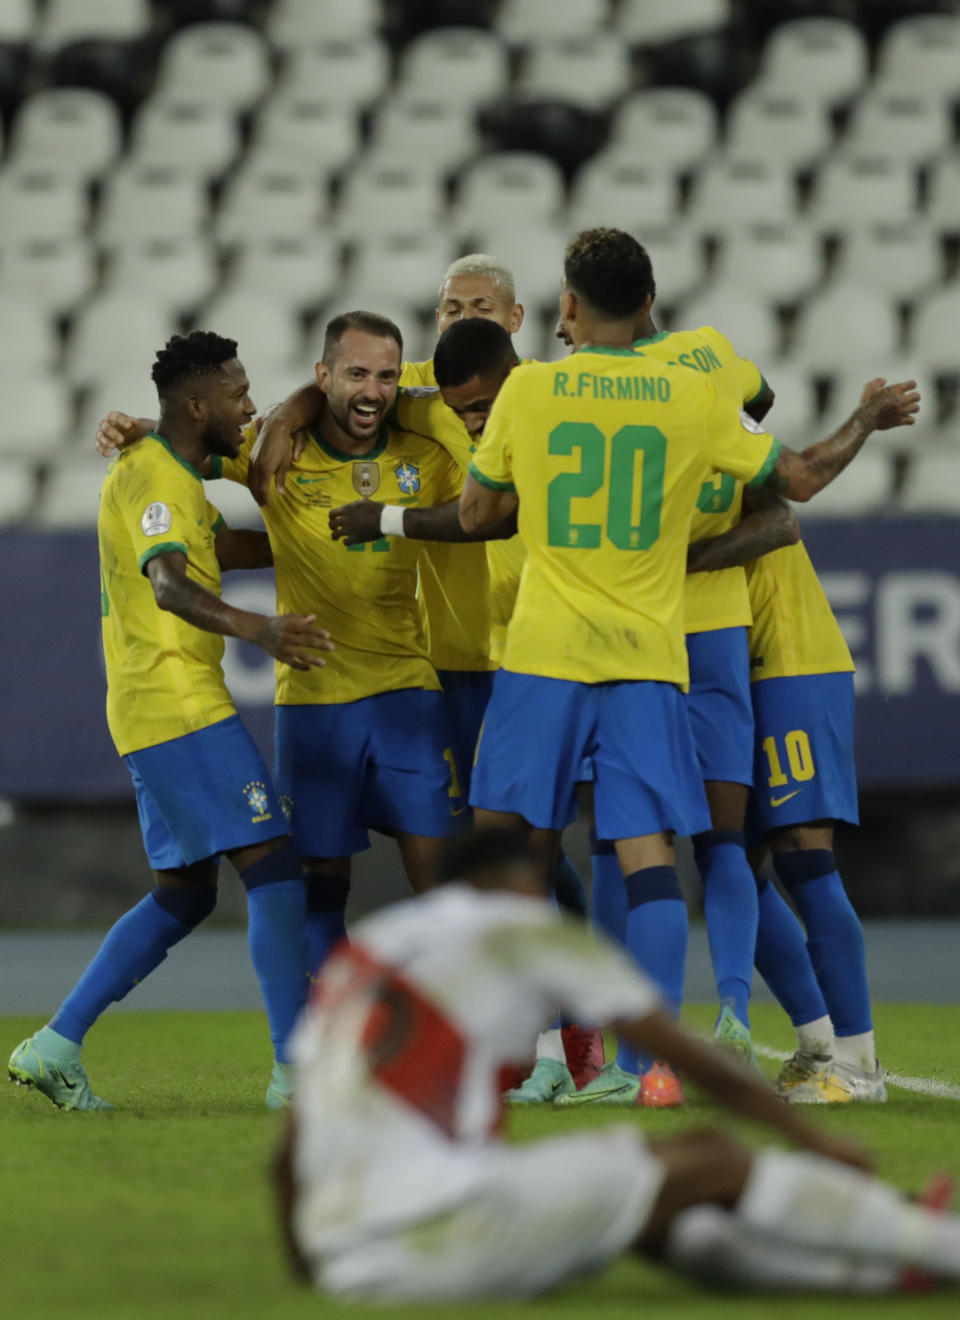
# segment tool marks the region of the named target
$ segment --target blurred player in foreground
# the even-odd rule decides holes
[[[267,567],[273,562],[265,533],[230,530],[207,499],[198,466],[214,455],[234,457],[254,409],[235,341],[200,331],[173,339],[159,352],[152,373],[162,405],[156,430],[118,454],[106,475],[99,510],[102,624],[108,688],[107,715],[111,735],[133,778],[145,848],[156,878],[153,891],[113,926],[97,954],[50,1023],[14,1051],[9,1064],[10,1080],[34,1087],[64,1109],[110,1108],[92,1092],[80,1059],[85,1034],[110,1003],[120,1000],[163,961],[168,951],[214,910],[220,853],[227,854],[247,889],[251,954],[267,1008],[276,1063],[266,1102],[279,1107],[287,1092],[285,1041],[306,998],[308,967],[304,888],[298,858],[265,765],[236,712],[221,670],[225,635],[252,641],[287,667],[304,672],[326,664],[320,653],[332,650],[328,632],[315,627],[315,616],[287,613],[272,619],[233,608],[220,599],[220,573],[225,569]]]
[[[547,899],[542,859],[519,832],[494,830],[450,841],[439,888],[365,920],[328,963],[315,1000],[297,1031],[295,1098],[275,1165],[276,1202],[292,1266],[301,1279],[342,1297],[398,1301],[532,1296],[632,1250],[705,1281],[744,1289],[894,1291],[903,1266],[922,1267],[935,1277],[960,1280],[960,1218],[935,1216],[861,1171],[869,1162],[858,1146],[812,1127],[723,1051],[695,1039],[674,1023],[654,987],[611,942],[553,910]],[[645,1142],[636,1126],[626,1124],[515,1146],[501,1141],[503,1076],[529,1057],[542,1018],[556,1007],[615,1026],[636,1048],[670,1060],[716,1099],[802,1148],[750,1150],[715,1128]]]

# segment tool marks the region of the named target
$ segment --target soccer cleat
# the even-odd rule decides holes
[[[714,1042],[739,1056],[743,1062],[758,1071],[762,1071],[753,1047],[750,1029],[736,1017],[729,1005],[725,1004],[722,1008],[714,1030]]]
[[[668,1108],[685,1106],[687,1102],[680,1080],[670,1065],[661,1061],[655,1061],[641,1077],[640,1093],[637,1100],[639,1106],[653,1108]]]
[[[832,1056],[813,1053],[798,1049],[783,1065],[773,1084],[775,1092],[783,1098],[792,1088],[809,1080],[832,1064]]]
[[[113,1106],[93,1093],[84,1069],[79,1061],[59,1063],[42,1057],[35,1048],[32,1037],[24,1041],[13,1051],[8,1064],[9,1080],[20,1086],[32,1087],[47,1097],[58,1108],[78,1111],[111,1110]]]
[[[832,1104],[856,1102],[882,1103],[888,1100],[884,1072],[878,1061],[873,1072],[869,1073],[835,1061],[806,1081],[789,1089],[785,1098],[792,1104]]]
[[[280,1110],[289,1107],[292,1101],[294,1085],[294,1065],[275,1062],[265,1097],[267,1109]]]
[[[546,1058],[538,1058],[532,1072],[520,1086],[504,1092],[505,1103],[516,1105],[530,1105],[551,1103],[574,1091],[574,1083],[566,1064],[554,1059]]]
[[[573,1090],[557,1098],[557,1105],[566,1107],[589,1103],[625,1106],[632,1106],[638,1103],[641,1085],[639,1076],[623,1071],[615,1061],[606,1064],[597,1077],[580,1090]]]
[[[914,1203],[934,1214],[943,1214],[949,1209],[955,1192],[955,1183],[946,1173],[938,1173],[931,1176]],[[899,1291],[932,1291],[938,1286],[939,1278],[921,1267],[905,1267],[900,1272],[898,1284]]]
[[[567,1025],[560,1030],[567,1066],[578,1091],[598,1076],[604,1065],[604,1051],[602,1030],[595,1028],[587,1028],[575,1025]]]

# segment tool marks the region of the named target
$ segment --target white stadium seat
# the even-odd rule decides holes
[[[630,50],[619,35],[602,31],[557,39],[541,40],[527,50],[517,85],[518,91],[529,97],[559,100],[576,104],[592,110],[603,110],[629,90],[632,79]]]
[[[877,511],[890,504],[893,491],[893,473],[890,457],[885,453],[878,453],[868,450],[860,453],[838,477],[812,499],[801,506],[800,513],[803,521],[819,517],[833,517],[860,516],[866,513]]]
[[[762,53],[758,84],[782,92],[796,92],[831,105],[847,100],[863,86],[868,76],[869,52],[865,36],[856,25],[836,18],[816,17],[785,22],[776,27],[768,38]]]
[[[195,178],[206,180],[221,176],[239,153],[240,145],[239,131],[234,116],[226,109],[201,98],[182,97],[167,99],[150,98],[141,105],[133,120],[130,165],[159,166],[181,170]]]
[[[657,290],[657,303],[662,306],[673,305],[689,297],[703,281],[705,272],[705,248],[700,236],[680,222],[672,221],[668,223],[642,225],[633,232],[647,250],[651,258]]]
[[[296,362],[285,368],[257,369],[254,375],[249,376],[251,387],[251,395],[259,414],[263,414],[271,407],[284,401],[287,397],[305,384],[313,374],[313,366],[304,355],[302,351],[298,351]],[[241,352],[240,357],[246,367],[246,362]]]
[[[926,213],[928,223],[939,233],[960,233],[960,155],[955,154],[938,161],[930,172]]]
[[[795,169],[808,168],[826,153],[832,142],[833,132],[828,111],[818,100],[805,96],[800,90],[782,91],[776,87],[749,87],[735,99],[728,112],[726,147],[731,155],[778,162]]]
[[[867,93],[854,107],[845,142],[845,150],[866,152],[881,144],[885,153],[913,164],[923,164],[943,150],[950,142],[952,135],[951,109],[943,99],[929,94],[922,86],[914,90],[877,88]],[[957,67],[957,88],[960,92],[960,63]]]
[[[0,247],[0,294],[29,299],[50,316],[68,315],[90,293],[96,278],[95,254],[89,241],[81,238],[27,239]]]
[[[28,520],[34,514],[37,480],[35,465],[28,458],[20,459],[7,455],[3,460],[2,475],[0,482],[0,527],[7,528]]]
[[[509,82],[508,56],[505,47],[495,34],[474,28],[450,27],[421,33],[408,44],[401,57],[398,91],[403,95],[412,93],[455,98],[459,104],[471,106],[493,100],[505,91]]]
[[[892,223],[910,220],[916,210],[916,180],[913,170],[904,162],[888,155],[862,154],[838,155],[823,166],[817,179],[808,212],[809,218],[821,233],[841,233],[848,228],[881,218]]]
[[[829,405],[826,412],[823,431],[826,435],[842,424],[855,408],[865,385],[872,379],[883,378],[889,383],[914,380],[921,395],[921,407],[912,426],[873,432],[867,446],[874,451],[913,451],[927,446],[937,430],[939,405],[936,375],[924,362],[901,356],[887,356],[869,360],[856,369],[840,373],[833,378]]]
[[[6,294],[0,288],[0,382],[14,375],[35,374],[52,366],[57,354],[57,342],[52,319],[31,299]]]
[[[369,37],[364,39],[326,40],[294,49],[279,83],[280,95],[322,97],[344,107],[362,107],[372,103],[384,94],[390,82],[391,62],[389,47],[382,39]]]
[[[836,375],[848,367],[861,366],[865,368],[883,359],[891,359],[899,355],[899,321],[888,299],[870,290],[847,284],[833,284],[805,307],[800,317],[790,355],[792,360],[823,376]]]
[[[216,479],[205,482],[205,491],[207,499],[215,506],[224,519],[227,525],[234,528],[263,529],[263,519],[256,502],[247,485],[225,479]]]
[[[802,368],[785,362],[777,364],[765,377],[775,393],[775,401],[763,424],[767,429],[792,448],[802,449],[826,433],[817,423],[817,394],[812,376]]]
[[[330,296],[339,275],[338,245],[328,233],[318,233],[310,236],[257,240],[245,244],[240,248],[232,274],[232,287],[268,298],[272,296],[286,305],[303,310],[316,306]]]
[[[35,0],[0,0],[0,42],[14,44],[24,43],[33,35],[38,15]]]
[[[133,305],[125,293],[104,294],[87,304],[77,316],[67,350],[66,371],[69,380],[79,384],[92,384],[99,380],[135,372],[153,361],[156,353],[165,343],[174,329],[171,317],[148,299]]]
[[[69,238],[77,236],[85,226],[89,208],[85,189],[72,177],[48,168],[32,168],[28,166],[9,166],[0,172],[0,237],[4,242],[32,238]]]
[[[365,38],[375,33],[384,21],[383,0],[314,0],[275,0],[268,17],[266,30],[273,44],[285,49],[292,49],[305,42],[323,39]]]
[[[129,371],[121,376],[110,375],[85,393],[71,448],[74,453],[85,455],[90,454],[98,423],[111,411],[119,410],[135,417],[156,419],[159,407],[157,392],[150,375],[153,358],[144,361],[139,370]]]
[[[808,293],[821,277],[823,259],[819,242],[807,225],[798,220],[770,223],[746,224],[728,234],[723,241],[714,274],[718,280],[778,303],[792,303]]]
[[[350,266],[350,283],[357,287],[381,290],[387,300],[408,299],[427,308],[435,306],[437,286],[440,274],[456,254],[451,238],[442,232],[425,231],[420,234],[415,234],[370,238],[358,245]]]
[[[72,42],[89,40],[130,41],[141,39],[149,33],[152,18],[149,0],[84,0],[79,4],[74,0],[49,0],[36,36],[38,47],[45,51],[54,50]]]
[[[321,360],[326,323],[337,315],[356,310],[374,311],[394,322],[400,330],[403,340],[403,360],[419,361],[431,355],[436,337],[435,325],[425,329],[418,314],[416,306],[408,299],[386,299],[381,297],[378,290],[361,288],[353,285],[344,285],[331,298],[325,310],[323,318],[317,322],[308,338],[304,363],[313,364]]]
[[[889,223],[879,219],[873,223],[847,231],[834,270],[834,277],[907,301],[913,301],[939,279],[941,268],[939,247],[933,234],[924,221],[919,220]]]
[[[60,449],[70,438],[71,407],[67,386],[58,376],[51,374],[9,377],[3,380],[3,425],[0,429],[0,455],[35,459],[44,458]]]
[[[888,28],[881,41],[877,69],[877,81],[880,86],[923,91],[929,94],[941,94],[950,99],[955,98],[958,90],[958,70],[960,66],[960,15],[929,13],[906,18]]]
[[[767,160],[724,158],[706,166],[695,181],[685,217],[687,222],[702,233],[721,234],[748,224],[791,221],[796,212],[795,188],[791,174],[781,165]]]
[[[373,121],[370,142],[370,152],[373,159],[385,163],[407,164],[420,167],[430,166],[439,172],[447,171],[476,155],[480,142],[469,104],[444,99],[425,91],[387,100],[377,111]]]
[[[358,155],[361,141],[359,119],[353,107],[327,100],[321,89],[314,93],[283,93],[270,99],[257,116],[247,162],[274,166],[291,165],[324,180]]]
[[[199,179],[174,167],[122,163],[107,179],[96,225],[97,240],[108,247],[135,235],[142,238],[167,237],[176,238],[196,235],[205,223],[207,210],[206,188]]]
[[[470,236],[474,250],[491,254],[514,273],[517,300],[531,312],[539,307],[548,306],[555,312],[557,307],[564,255],[569,236],[568,231],[550,227],[537,228],[519,227],[501,221],[500,225],[494,225],[478,230]]]
[[[580,169],[573,186],[569,209],[569,223],[573,230],[599,226],[612,226],[639,233],[646,224],[659,224],[673,219],[678,211],[678,192],[676,178],[659,166],[648,167],[636,155],[624,153],[615,156],[605,153],[590,160]]]
[[[254,400],[260,404],[256,385],[262,373],[274,373],[294,366],[300,358],[302,337],[297,309],[277,296],[239,290],[221,293],[194,318],[195,328],[208,329],[238,342],[238,354],[246,367],[253,389]]]
[[[107,464],[94,453],[87,457],[77,454],[64,456],[51,466],[39,505],[36,521],[40,526],[52,529],[77,530],[96,527],[99,507],[100,492],[107,470]]]
[[[731,0],[670,0],[669,4],[660,0],[622,0],[617,13],[617,28],[631,44],[655,45],[718,30],[731,21]]]
[[[463,234],[480,225],[501,223],[506,216],[515,224],[533,226],[550,223],[557,219],[563,204],[565,188],[564,176],[556,162],[546,156],[528,152],[500,152],[483,157],[468,167],[460,179],[455,206],[457,231]]]
[[[120,114],[114,102],[104,93],[85,88],[47,88],[26,98],[19,108],[14,124],[10,149],[10,164],[23,164],[33,170],[50,168],[85,182],[102,174],[118,154],[122,143],[122,130]]]
[[[442,215],[445,200],[441,182],[433,171],[408,165],[362,164],[347,177],[341,193],[337,214],[338,230],[344,238],[376,234],[413,233],[436,228]]]
[[[957,329],[960,324],[960,293],[953,287],[947,286],[926,300],[915,310],[910,333],[910,355],[927,364],[932,371],[955,374],[958,368]]]
[[[510,44],[523,45],[541,40],[546,33],[552,38],[588,36],[607,25],[610,15],[609,0],[504,0],[496,22],[500,32]]]
[[[261,158],[252,168],[246,167],[234,175],[222,195],[215,223],[216,238],[223,244],[266,238],[297,238],[310,235],[316,231],[326,210],[326,195],[315,178],[293,164],[273,163]]]
[[[146,301],[172,316],[181,316],[198,307],[210,294],[217,278],[216,263],[207,241],[194,237],[141,239],[133,235],[129,241],[118,245],[112,255],[104,284],[104,293],[125,297],[132,308]]]
[[[671,319],[671,328],[692,329],[707,325],[717,328],[730,340],[739,355],[751,358],[764,373],[768,362],[779,356],[780,340],[779,322],[767,303],[736,288],[725,285],[715,285],[686,301]]]
[[[263,36],[252,28],[241,24],[211,22],[191,25],[173,34],[162,47],[156,93],[165,98],[204,98],[233,111],[247,111],[268,92],[272,79],[272,72],[269,48]]]
[[[960,514],[960,453],[926,452],[915,456],[911,464],[900,507],[910,513],[935,513]]]
[[[615,113],[610,138],[610,149],[636,153],[637,163],[651,166],[660,165],[679,171],[687,170],[704,159],[715,146],[718,130],[718,115],[714,102],[702,92],[690,88],[664,87],[641,91],[627,98]]]

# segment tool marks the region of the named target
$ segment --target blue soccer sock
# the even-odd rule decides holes
[[[832,850],[796,850],[772,856],[775,870],[795,904],[806,929],[809,954],[837,1037],[855,1036],[873,1031],[863,933],[859,919],[846,894]]]
[[[158,887],[117,921],[106,936],[97,953],[48,1026],[59,1035],[79,1045],[92,1025],[111,1003],[121,1000],[138,983],[147,977],[165,958],[168,950],[182,939],[212,911],[216,903],[216,887]]]
[[[627,902],[626,947],[639,967],[650,977],[660,990],[671,1012],[678,1018],[682,1001],[688,934],[688,915],[674,866],[657,866],[635,871],[623,881]],[[617,1062],[622,1069],[630,1073],[645,1072],[653,1061],[652,1057],[637,1054],[621,1042],[618,1049]]]
[[[793,911],[767,876],[757,876],[759,919],[755,966],[796,1028],[826,1017],[828,1010],[814,972],[807,946],[804,930]]]
[[[247,892],[249,950],[266,1008],[271,1040],[277,1062],[288,1063],[287,1041],[307,998],[309,965],[305,887],[300,870],[300,858],[292,843],[288,841],[239,873]]]
[[[563,911],[585,919],[589,913],[585,889],[579,874],[565,853],[561,850],[554,873],[554,894],[559,908]]]
[[[704,885],[704,911],[714,972],[721,1005],[728,1004],[739,1021],[749,1027],[749,1001],[756,945],[758,920],[758,900],[755,880],[746,856],[743,831],[710,830],[693,837],[697,865]]]
[[[345,914],[351,880],[345,875],[307,874],[306,879],[306,921],[310,971],[314,976],[334,946],[346,935]]]
[[[596,839],[595,833],[591,830],[591,860],[593,879],[591,898],[591,911],[593,924],[621,946],[626,946],[627,900],[624,878],[613,843]]]

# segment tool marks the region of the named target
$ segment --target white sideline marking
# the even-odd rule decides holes
[[[927,1078],[906,1076],[887,1071],[886,1076],[887,1082],[896,1087],[927,1096],[960,1100],[960,1086]],[[780,1061],[784,1061],[791,1057],[790,1053],[757,1044],[754,1052],[763,1057]]]

